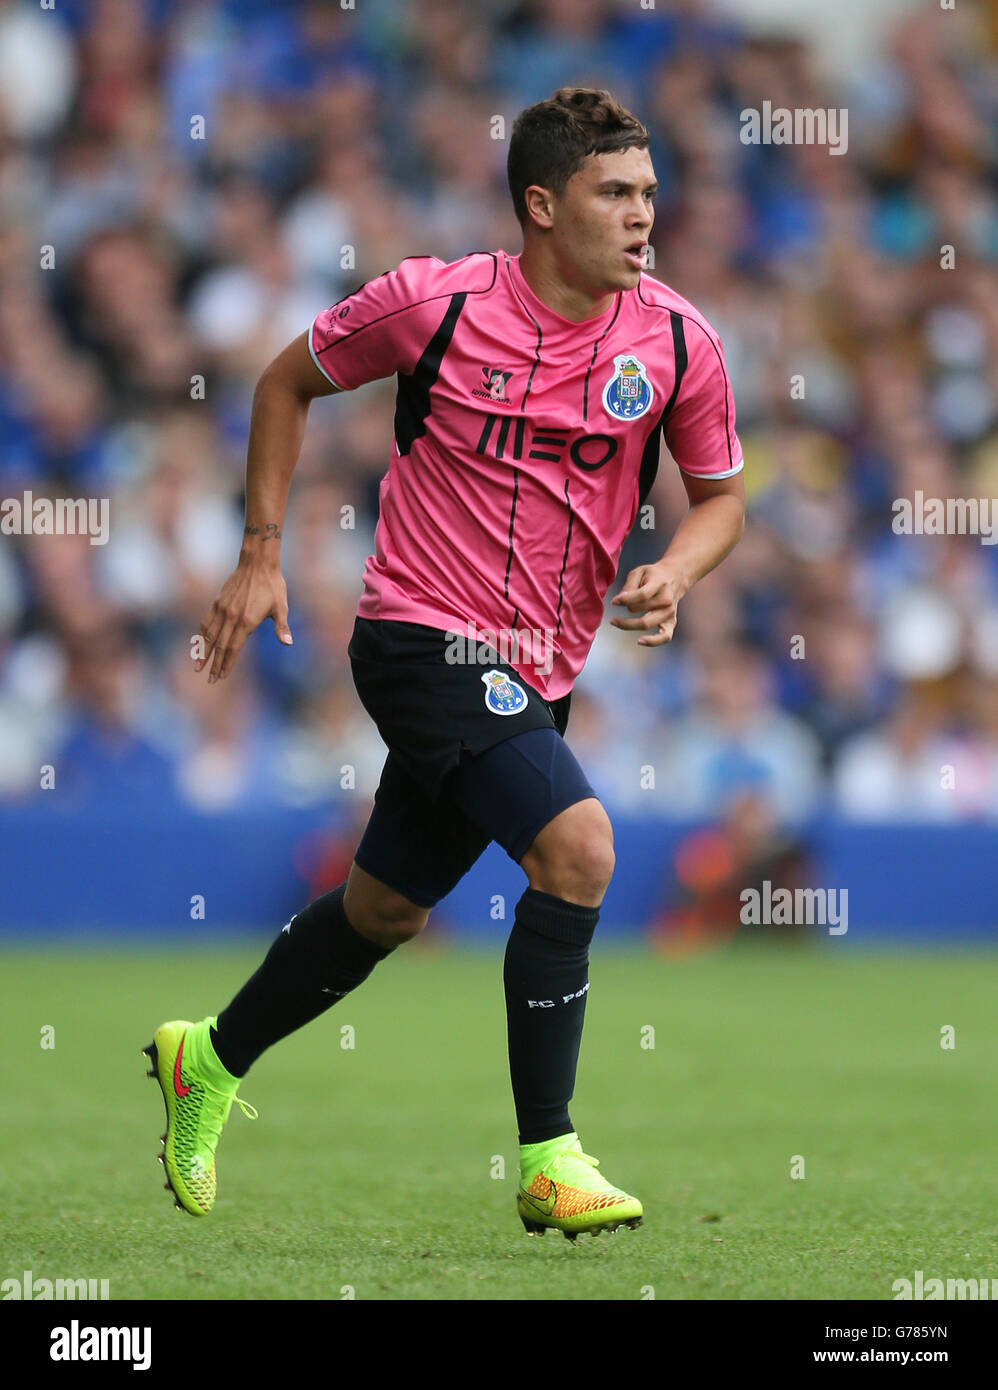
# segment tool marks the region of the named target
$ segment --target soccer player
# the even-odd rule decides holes
[[[328,309],[265,370],[255,391],[248,446],[245,537],[238,562],[202,625],[209,683],[228,677],[247,635],[269,616],[281,641],[292,642],[279,555],[282,519],[311,399],[395,374],[398,382],[393,444],[349,653],[356,690],[389,749],[371,816],[345,883],[308,904],[283,928],[260,967],[217,1018],[163,1023],[147,1049],[168,1108],[163,1162],[178,1205],[199,1216],[214,1205],[216,1144],[233,1103],[239,1081],[264,1050],[333,1006],[425,925],[430,912],[496,839],[527,875],[503,960],[509,1063],[521,1149],[517,1210],[528,1234],[558,1228],[568,1237],[641,1224],[642,1204],[599,1174],[569,1118],[588,990],[588,953],[614,863],[611,823],[564,739],[573,684],[591,648],[623,544],[654,478],[662,436],[681,471],[691,505],[661,559],[627,574],[613,624],[650,648],[671,640],[682,595],[730,552],[743,530],[744,494],[733,400],[718,336],[691,304],[643,270],[656,186],[645,127],[602,90],[565,89],[520,113],[510,137],[507,178],[524,239],[522,253],[476,252],[448,265],[433,257],[409,258]]]

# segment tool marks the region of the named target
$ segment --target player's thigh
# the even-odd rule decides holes
[[[613,869],[612,833],[609,820],[579,764],[561,735],[555,729],[539,729],[517,734],[474,757],[466,758],[448,781],[449,792],[483,833],[496,840],[525,871],[533,886],[576,900],[566,889],[584,888],[587,896],[600,895]]]
[[[430,909],[451,891],[486,849],[490,839],[444,791],[434,799],[397,754],[389,752],[375,799],[375,806],[355,855],[356,874],[352,870],[344,906],[351,921],[349,900],[383,907],[387,911],[406,905],[424,914],[420,926],[424,924]]]

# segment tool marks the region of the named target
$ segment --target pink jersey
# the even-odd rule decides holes
[[[571,690],[591,648],[625,540],[657,470],[661,431],[680,469],[701,477],[727,478],[744,466],[720,338],[691,304],[647,273],[635,289],[617,293],[605,314],[577,324],[550,310],[527,286],[517,258],[501,252],[472,254],[448,265],[433,257],[411,257],[316,317],[309,339],[313,359],[329,380],[345,391],[396,373],[398,378],[393,447],[388,471],[380,486],[380,515],[358,612],[361,617],[419,623],[447,631],[544,635],[545,660],[538,659],[540,638],[509,644],[509,664],[544,697],[553,701]]]

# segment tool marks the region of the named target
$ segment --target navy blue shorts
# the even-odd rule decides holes
[[[442,631],[417,624],[357,618],[349,650],[355,687],[389,749],[370,820],[354,857],[361,868],[421,907],[431,908],[454,887],[494,839],[519,863],[540,830],[564,809],[595,794],[563,738],[569,715],[570,695],[549,703],[490,648],[481,647],[474,662],[448,663],[448,639]]]

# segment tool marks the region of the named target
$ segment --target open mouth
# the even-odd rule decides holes
[[[645,262],[645,256],[648,243],[643,241],[638,241],[625,249],[625,256],[638,268],[644,268]]]

